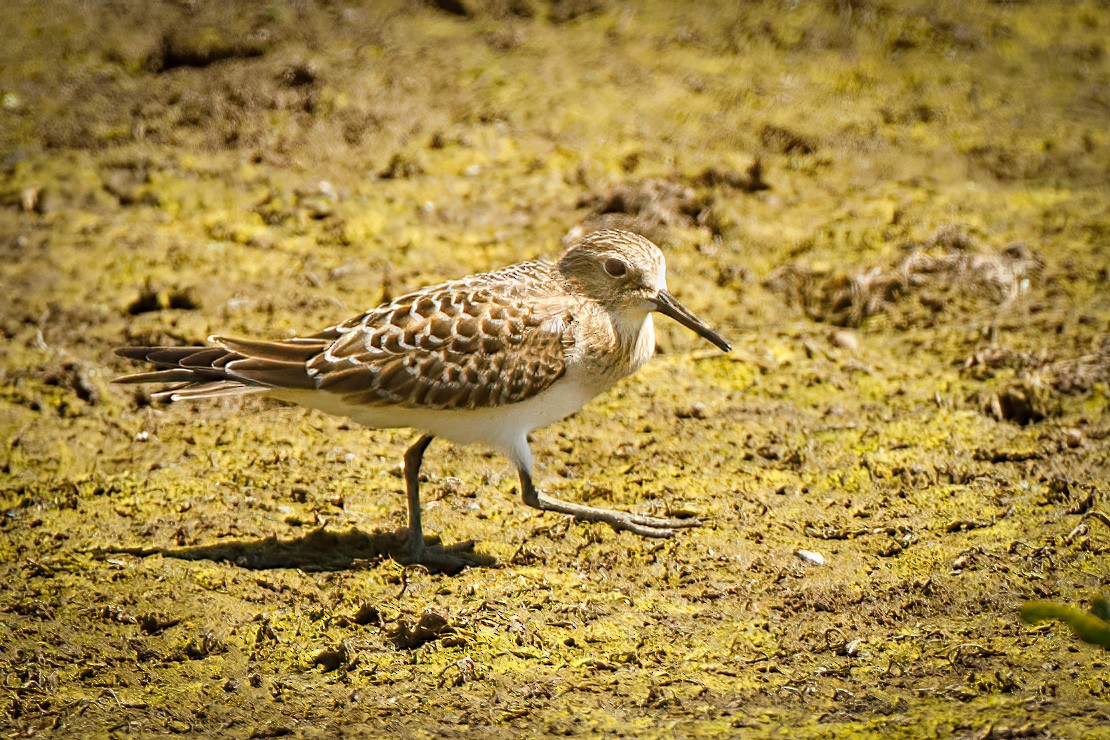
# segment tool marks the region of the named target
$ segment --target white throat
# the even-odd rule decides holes
[[[630,367],[629,372],[634,372],[651,358],[655,352],[655,334],[653,317],[650,311],[631,315],[623,314],[614,317],[614,327],[619,336],[619,340],[622,344],[631,348],[629,360]]]

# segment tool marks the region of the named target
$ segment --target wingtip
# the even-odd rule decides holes
[[[145,361],[151,349],[150,347],[126,346],[124,347],[117,347],[113,349],[115,355],[129,359],[139,361]]]

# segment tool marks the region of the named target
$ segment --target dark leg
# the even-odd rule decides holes
[[[427,433],[410,446],[404,457],[404,468],[409,519],[409,532],[404,547],[405,551],[401,562],[408,564],[420,564],[432,571],[453,575],[467,567],[493,564],[493,558],[473,552],[475,542],[469,541],[457,543],[447,547],[437,544],[431,547],[425,545],[422,527],[422,516],[419,489],[419,477],[423,456],[434,436]]]
[[[530,473],[522,467],[518,467],[523,499],[528,506],[546,511],[553,511],[573,516],[576,520],[607,523],[615,529],[629,531],[642,536],[656,538],[666,538],[673,537],[678,529],[688,528],[701,526],[701,522],[695,518],[687,519],[673,519],[654,517],[601,508],[560,500],[538,492],[534,487]]]
[[[407,449],[404,458],[404,473],[405,477],[409,520],[409,532],[405,547],[408,555],[414,563],[420,562],[425,552],[425,546],[422,529],[421,506],[419,492],[419,476],[424,452],[435,437],[426,434],[420,438]]]

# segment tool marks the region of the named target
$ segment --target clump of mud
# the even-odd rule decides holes
[[[640,180],[630,180],[597,189],[582,196],[576,205],[589,211],[586,219],[569,234],[569,240],[594,230],[609,228],[626,229],[642,233],[657,241],[668,241],[670,229],[704,226],[719,236],[713,189],[753,193],[772,189],[766,180],[764,163],[758,156],[743,172],[720,166],[709,166],[690,177],[648,178]]]
[[[798,263],[787,264],[771,273],[765,282],[767,287],[785,297],[788,302],[801,307],[809,318],[838,326],[857,327],[870,317],[883,313],[890,314],[895,328],[934,325],[944,313],[979,309],[985,305],[1005,308],[1029,289],[1031,281],[1040,275],[1042,259],[1024,243],[1015,243],[999,251],[992,250],[979,243],[956,224],[942,228],[924,242],[903,244],[897,258],[889,265],[866,268],[844,273],[817,270]]]
[[[660,178],[653,178],[640,181],[624,182],[607,189],[586,194],[578,201],[578,207],[587,208],[591,215],[567,237],[572,239],[595,230],[610,228],[626,229],[639,232],[655,240],[661,240],[671,227],[692,224],[705,207],[694,188],[677,181]]]
[[[998,419],[1023,424],[1035,423],[1059,414],[1060,408],[1059,396],[1077,396],[1090,393],[1097,385],[1110,377],[1110,335],[1102,335],[1095,342],[1090,351],[1076,356],[1064,356],[1058,351],[1044,351],[1034,354],[992,344],[977,350],[968,357],[964,364],[964,374],[977,380],[988,380],[1000,375],[1010,375],[1011,379],[996,390],[983,395],[980,400],[984,411]]]

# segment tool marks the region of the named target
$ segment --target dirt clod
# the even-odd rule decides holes
[[[412,626],[404,619],[399,620],[389,634],[390,639],[397,649],[406,650],[411,650],[450,634],[454,634],[454,629],[445,617],[433,611],[426,611],[421,615],[416,624]]]

